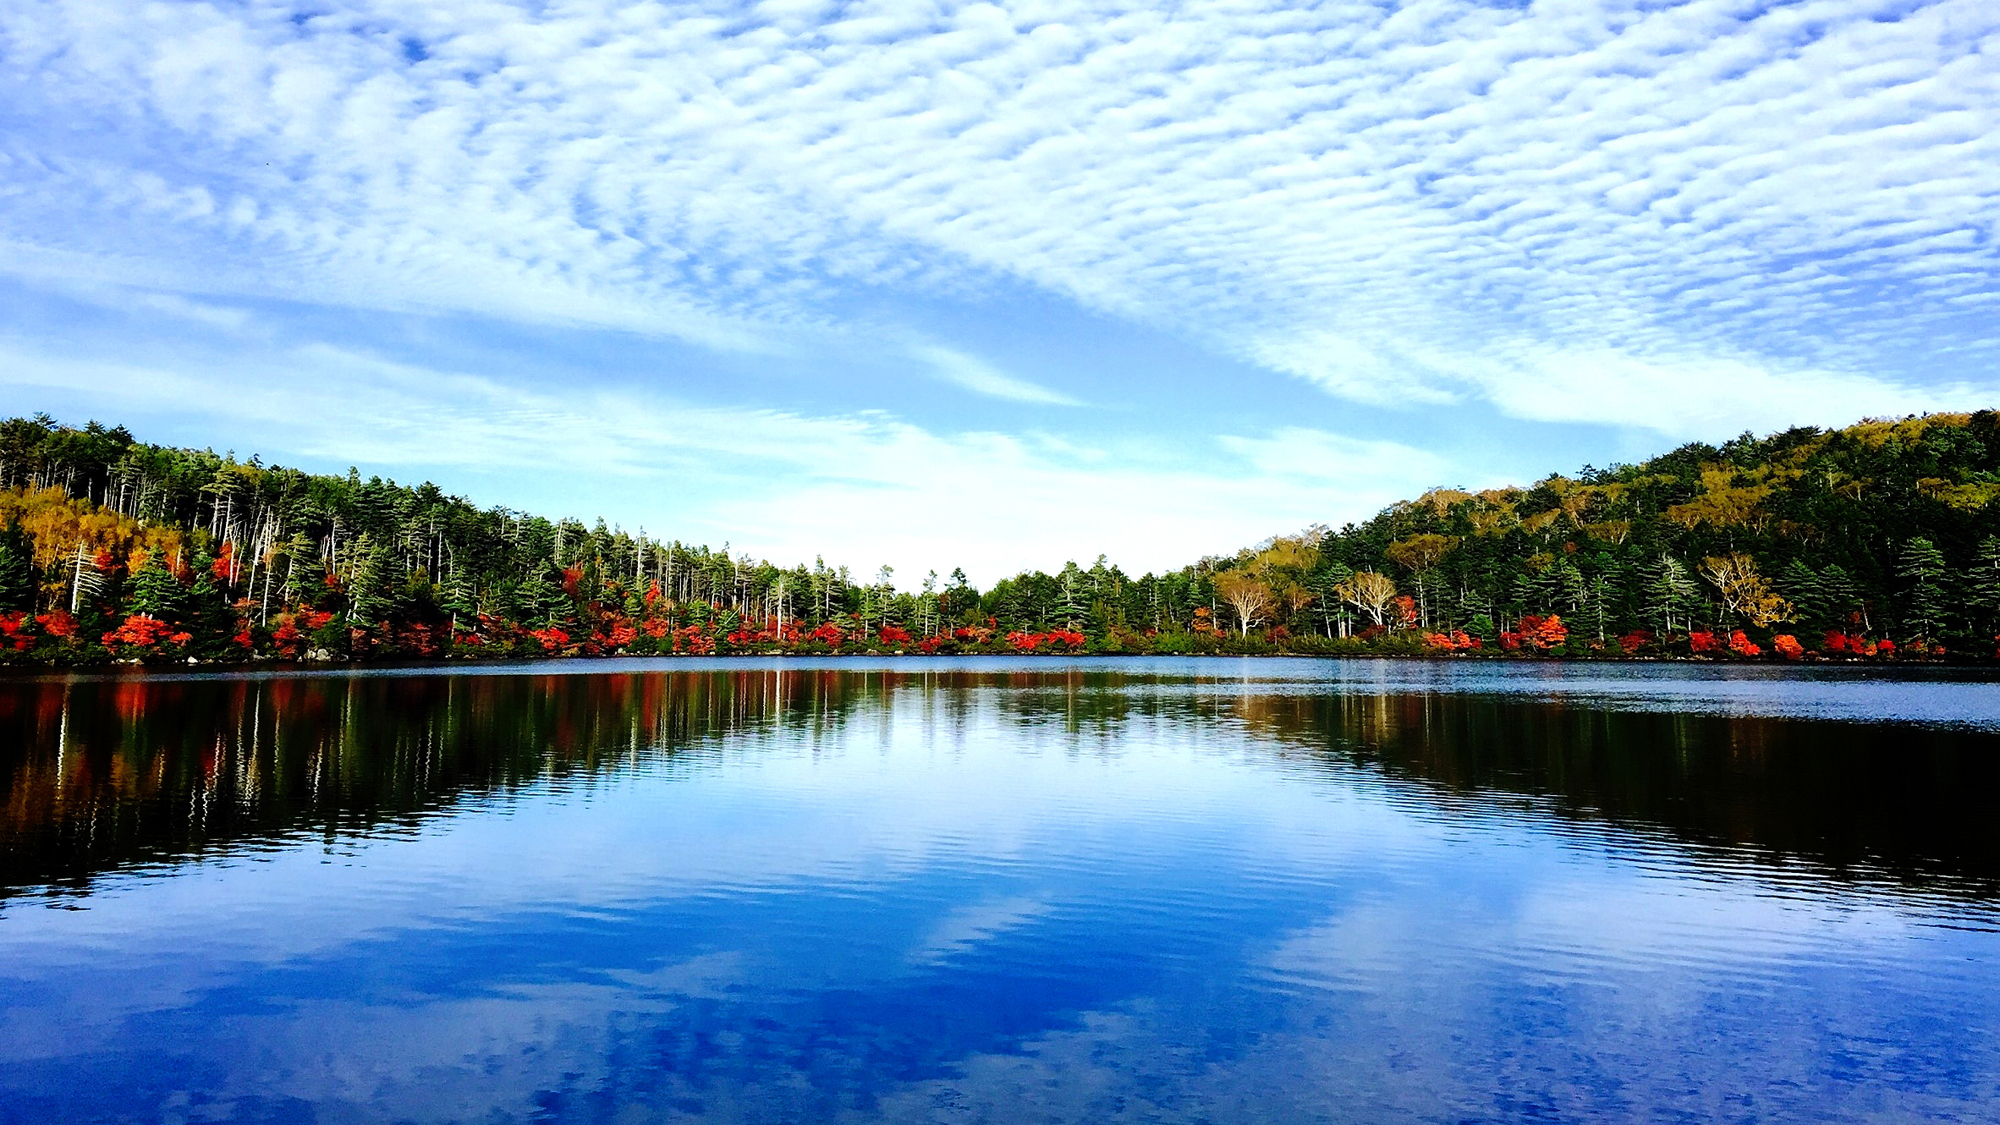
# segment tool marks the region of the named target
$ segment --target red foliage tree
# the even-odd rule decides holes
[[[46,614],[38,615],[35,620],[47,635],[57,638],[67,638],[75,635],[79,628],[77,620],[65,609],[58,608]]]
[[[130,648],[149,652],[156,651],[163,641],[179,646],[192,640],[191,635],[184,632],[172,632],[172,625],[147,615],[130,615],[118,627],[103,634],[101,642],[106,649],[115,652],[122,648]]]
[[[1502,648],[1511,652],[1525,647],[1535,651],[1545,651],[1562,645],[1567,642],[1568,631],[1558,615],[1543,617],[1536,615],[1528,615],[1521,618],[1519,630],[1511,633],[1502,633]]]
[[[34,646],[35,638],[27,623],[32,619],[24,611],[11,614],[0,614],[0,644],[18,651],[26,651]]]

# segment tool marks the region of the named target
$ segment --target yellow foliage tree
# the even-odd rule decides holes
[[[1795,611],[1791,603],[1773,591],[1768,580],[1759,573],[1753,559],[1744,553],[1733,553],[1726,556],[1705,558],[1700,568],[1701,576],[1717,589],[1727,612],[1741,615],[1760,628],[1767,628],[1780,621],[1794,619]]]
[[[1335,592],[1342,600],[1367,614],[1376,626],[1384,625],[1387,612],[1397,593],[1394,581],[1375,571],[1365,570],[1355,574],[1350,578],[1335,585]]]
[[[1213,582],[1216,592],[1232,609],[1236,616],[1240,635],[1246,635],[1251,625],[1263,620],[1275,603],[1274,591],[1270,583],[1243,571],[1233,570],[1217,575]]]
[[[1385,550],[1386,557],[1416,573],[1423,573],[1435,567],[1456,545],[1454,540],[1441,534],[1423,533],[1409,536],[1390,543]]]
[[[1704,524],[1717,528],[1748,526],[1762,527],[1769,517],[1762,504],[1773,493],[1773,487],[1767,483],[1745,485],[1736,483],[1738,473],[1732,469],[1710,467],[1702,470],[1703,492],[1685,503],[1669,506],[1665,513],[1668,519],[1690,528]]]
[[[141,563],[146,553],[158,552],[171,559],[184,547],[181,531],[171,527],[146,526],[91,501],[69,498],[60,487],[37,489],[18,488],[0,491],[0,527],[17,520],[32,542],[34,566],[48,574],[61,562],[75,557],[80,547],[85,555],[92,557],[108,554],[116,565],[131,566],[136,552]],[[44,584],[44,595],[54,598],[65,588],[67,580],[59,577]]]

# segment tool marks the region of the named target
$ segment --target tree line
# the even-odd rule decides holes
[[[1335,531],[1322,525],[1161,574],[1130,575],[1105,559],[1019,574],[977,590],[959,569],[900,586],[888,566],[865,578],[822,561],[788,566],[616,527],[479,506],[429,485],[311,472],[138,441],[122,427],[64,426],[43,415],[0,422],[0,652],[12,661],[63,662],[774,652],[1265,652],[1871,659],[1994,658],[2000,608],[2000,421],[1984,411],[1869,421],[1835,431],[1804,427],[1712,446],[1694,442],[1652,460],[1480,492],[1441,488]]]

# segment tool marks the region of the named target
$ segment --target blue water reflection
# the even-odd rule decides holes
[[[2000,1055],[1989,1029],[2000,1004],[1995,688],[1973,681],[1276,661],[934,664],[784,662],[307,676],[45,680],[0,684],[0,733],[9,739],[0,942],[0,1121],[1087,1121],[1994,1120]]]

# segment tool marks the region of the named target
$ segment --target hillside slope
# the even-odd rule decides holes
[[[1628,635],[1633,649],[1658,645],[1666,636],[1744,631],[1753,643],[1792,633],[1811,649],[1826,646],[1829,633],[1991,656],[2000,608],[2000,416],[1985,411],[1862,423],[1831,432],[1801,427],[1762,438],[1746,435],[1719,447],[1691,444],[1640,464],[1549,477],[1531,486],[1472,493],[1444,488],[1396,505],[1358,526],[1275,541],[1223,564],[1254,581],[1224,580],[1231,588],[1248,587],[1237,620],[1259,616],[1291,626],[1366,623],[1478,634],[1533,633],[1523,620],[1560,615],[1568,638],[1585,631],[1593,643]],[[1312,599],[1288,616],[1285,607],[1302,596]]]

